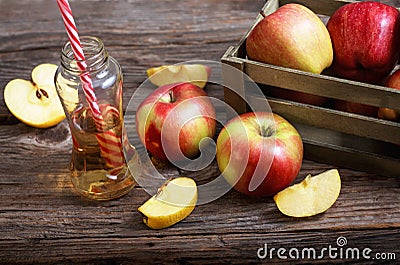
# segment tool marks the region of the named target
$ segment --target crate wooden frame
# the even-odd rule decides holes
[[[323,107],[319,107],[281,99],[246,95],[245,81],[231,80],[225,77],[223,67],[223,78],[226,85],[224,92],[224,100],[238,113],[250,112],[249,105],[261,103],[267,100],[273,112],[280,114],[294,124],[302,136],[305,148],[305,157],[309,159],[349,168],[391,176],[400,176],[400,123],[345,112]],[[319,95],[335,99],[350,100],[354,102],[400,110],[400,91],[381,86],[368,84],[335,77],[325,73],[317,74],[272,65],[249,60],[246,55],[245,42],[249,33],[262,18],[259,14],[253,24],[236,46],[229,47],[221,59],[221,62],[240,70],[258,84]],[[335,10],[350,1],[324,0],[298,0],[294,2],[305,5],[318,14],[324,16],[330,16]],[[264,13],[269,14],[273,12],[280,6],[295,1],[285,0],[268,0],[263,8]],[[238,88],[237,84],[229,86],[231,82],[241,83]],[[236,91],[231,90],[234,86]]]

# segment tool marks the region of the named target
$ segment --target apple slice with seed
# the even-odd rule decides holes
[[[168,181],[158,190],[157,194],[152,197],[137,209],[143,215],[143,222],[149,227],[153,229],[162,229],[173,225],[189,216],[194,209],[197,201],[197,185],[193,179],[186,177],[179,177]]]
[[[339,173],[336,169],[332,169],[315,176],[308,175],[302,182],[291,186],[281,191],[274,196],[274,200],[278,208],[283,214],[294,217],[306,217],[315,215],[324,212],[332,206],[338,198],[341,188],[341,181]]]
[[[4,99],[7,106],[11,113],[22,122],[31,126],[41,128],[45,128],[53,126],[59,123],[65,118],[65,114],[55,88],[54,81],[55,73],[57,69],[57,65],[51,64],[40,64],[33,69],[31,75],[33,81],[29,81],[21,79],[15,79],[8,82],[4,89]]]
[[[157,67],[149,68],[146,72],[150,80],[154,85],[159,86],[176,83],[183,82],[190,82],[200,87],[200,88],[204,88],[210,76],[211,72],[211,67],[200,64],[184,64],[182,65],[165,65]]]

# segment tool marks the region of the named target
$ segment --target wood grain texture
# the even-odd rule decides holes
[[[45,62],[57,63],[61,47],[67,39],[55,1],[40,0],[26,1],[0,0],[0,245],[0,264],[140,264],[144,263],[167,264],[233,264],[282,262],[283,264],[310,263],[312,259],[296,260],[283,260],[274,255],[272,259],[259,259],[256,252],[265,245],[276,248],[310,248],[321,249],[329,245],[336,246],[338,236],[346,237],[349,247],[370,248],[376,253],[395,253],[397,260],[381,261],[382,265],[399,262],[400,220],[400,179],[343,169],[339,169],[342,177],[342,191],[336,204],[324,214],[304,219],[286,217],[279,212],[271,198],[248,198],[232,190],[214,202],[198,206],[187,219],[167,229],[154,231],[145,226],[136,210],[149,196],[139,185],[121,199],[104,202],[96,202],[84,199],[74,192],[68,175],[71,141],[66,120],[50,129],[36,129],[18,122],[8,111],[4,103],[2,90],[8,81],[16,77],[29,79],[31,70],[35,65]],[[219,1],[215,0],[193,1],[118,1],[83,0],[70,2],[81,34],[98,36],[103,39],[111,55],[119,61],[124,70],[124,107],[139,85],[146,79],[145,70],[149,67],[195,59],[219,60],[229,46],[235,44],[249,27],[264,2],[251,0]],[[167,176],[187,175],[202,183],[211,180],[220,175],[215,162],[199,172],[185,172],[168,165],[159,170]],[[310,173],[316,174],[333,166],[305,160],[296,183]],[[315,262],[376,264],[378,260],[325,258]],[[209,86],[206,92],[215,97],[223,99],[223,91]]]

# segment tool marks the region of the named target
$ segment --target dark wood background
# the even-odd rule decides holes
[[[271,198],[256,199],[246,197],[234,191],[211,203],[198,206],[187,219],[167,229],[154,231],[145,226],[136,210],[150,196],[139,186],[122,198],[106,202],[95,202],[84,199],[73,191],[68,172],[71,144],[70,134],[65,121],[50,129],[36,129],[20,123],[8,112],[3,99],[3,87],[13,78],[29,79],[32,68],[39,63],[58,63],[61,46],[68,39],[55,1],[41,0],[22,1],[0,0],[0,259],[0,263],[8,264],[15,263],[96,263],[103,264],[174,263],[181,264],[204,263],[256,263],[260,262],[309,263],[313,260],[281,260],[277,258],[261,260],[257,258],[257,250],[267,244],[269,248],[314,248],[319,250],[330,245],[337,247],[336,241],[339,236],[347,237],[347,247],[372,249],[372,253],[395,253],[397,261],[380,261],[385,264],[400,262],[400,178],[392,178],[345,169],[339,169],[342,179],[342,191],[335,205],[324,214],[302,219],[285,217],[279,212]],[[146,78],[145,70],[149,67],[198,59],[219,61],[228,46],[235,45],[252,23],[264,2],[260,0],[146,1],[142,0],[122,1],[80,0],[71,3],[80,34],[98,36],[103,40],[110,54],[118,60],[124,70],[124,105],[126,106],[134,91]],[[309,174],[319,173],[334,166],[304,160],[297,182]],[[195,178],[212,178],[220,173],[214,163],[203,171],[187,174]],[[372,264],[380,260],[350,259],[346,262]],[[168,165],[162,173],[177,176],[179,171]],[[343,263],[343,259],[331,259],[326,254],[322,262]],[[218,98],[223,99],[222,91],[208,91]]]

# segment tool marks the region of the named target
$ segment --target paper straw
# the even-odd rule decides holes
[[[57,0],[68,36],[74,56],[77,62],[78,68],[83,72],[80,76],[82,82],[83,88],[84,93],[97,125],[102,125],[102,119],[101,112],[98,106],[97,101],[89,74],[86,70],[87,66],[85,60],[84,52],[82,47],[75,22],[72,13],[71,9],[67,0]]]
[[[87,66],[85,59],[84,52],[79,37],[77,29],[68,0],[56,0],[61,13],[71,46],[75,58],[79,69],[82,73],[80,76],[83,90],[97,128],[101,132],[107,127],[102,115],[117,115],[120,120],[119,112],[115,107],[107,106],[103,113],[98,104],[90,76],[86,70]],[[105,161],[107,166],[114,168],[121,167],[124,163],[124,157],[122,151],[122,147],[121,136],[118,138],[112,130],[105,132],[96,134],[96,136],[100,149],[101,154]],[[119,173],[114,171],[112,174]]]

